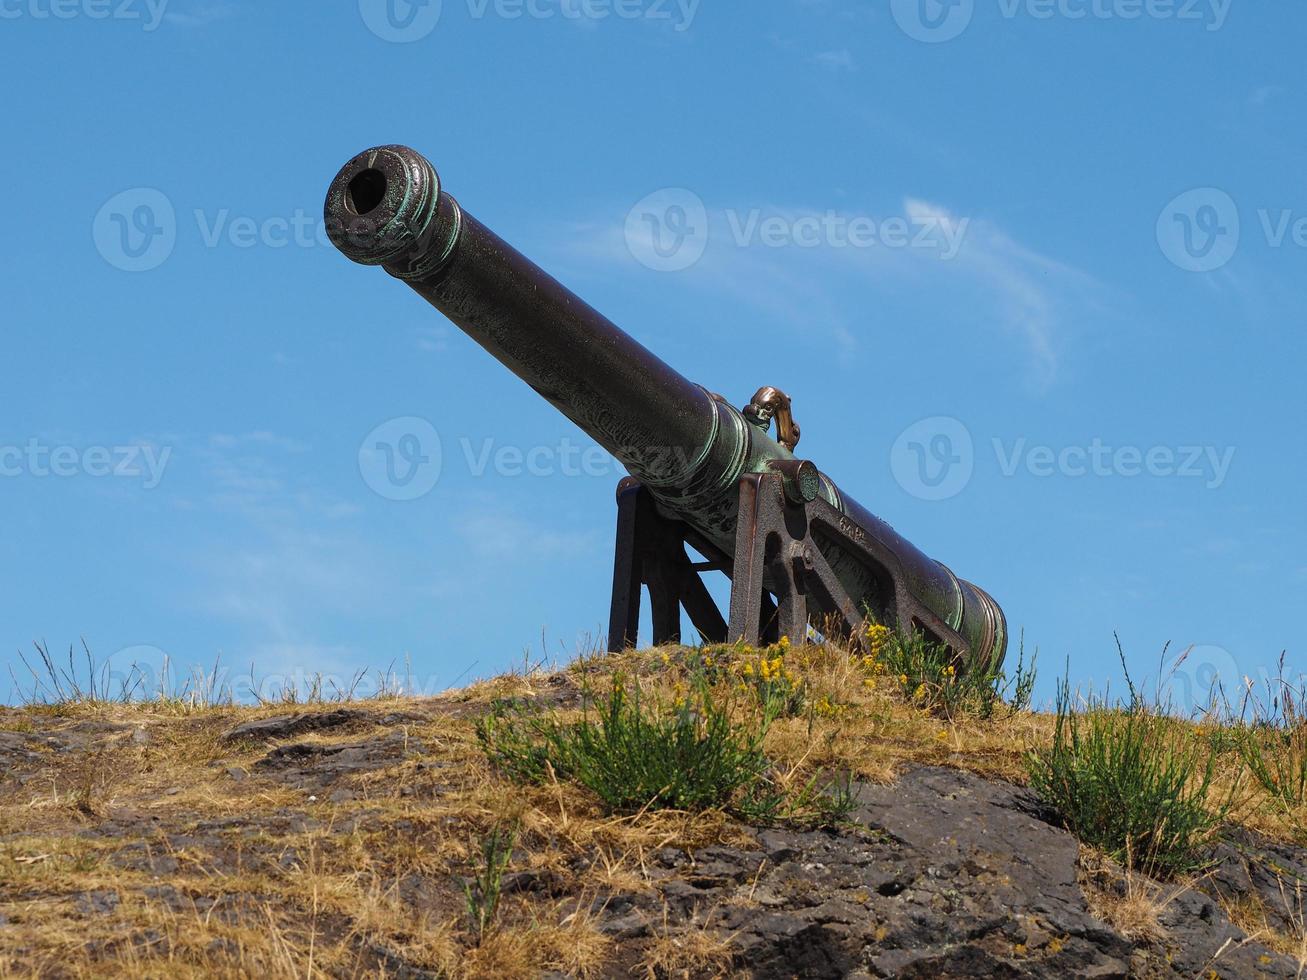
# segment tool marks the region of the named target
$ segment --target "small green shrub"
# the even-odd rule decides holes
[[[520,782],[541,782],[551,773],[589,788],[611,811],[632,812],[649,809],[699,810],[721,808],[753,821],[791,820],[820,826],[841,819],[852,806],[852,792],[827,792],[819,773],[807,786],[789,794],[779,784],[761,745],[775,716],[776,704],[768,701],[760,710],[741,710],[729,692],[716,691],[703,677],[693,678],[687,696],[669,706],[646,700],[639,688],[618,675],[607,693],[587,696],[588,705],[579,721],[563,721],[555,710],[541,712],[523,701],[498,702],[478,724],[477,735],[491,763],[508,777]]]
[[[747,698],[762,713],[773,719],[800,717],[806,712],[808,695],[807,684],[785,661],[792,648],[787,637],[768,647],[756,648],[742,643],[709,645],[689,653],[684,663],[692,682],[701,680],[712,686],[728,685]],[[664,663],[670,662],[664,654]]]
[[[1029,708],[1035,679],[1035,656],[1027,665],[1024,655],[1024,637],[1020,642],[1016,669],[1010,677],[1000,665],[971,665],[960,662],[948,648],[932,641],[918,631],[903,635],[878,624],[869,628],[865,643],[870,652],[868,658],[870,668],[895,680],[908,701],[926,709],[950,716],[966,713],[983,718],[991,718],[999,706],[1007,702],[1009,715]]]
[[[1302,806],[1307,799],[1307,729],[1300,725],[1292,727],[1260,724],[1250,726],[1243,732],[1239,746],[1240,754],[1250,774],[1272,799],[1282,806],[1293,809]]]
[[[1307,714],[1303,707],[1307,692],[1284,678],[1283,657],[1278,676],[1267,684],[1268,706],[1252,697],[1253,722],[1239,729],[1238,747],[1244,763],[1253,778],[1277,804],[1291,811],[1301,808],[1307,801]]]
[[[493,924],[498,912],[502,888],[503,875],[508,865],[516,838],[516,828],[496,824],[480,843],[481,862],[473,879],[464,882],[465,906],[471,928],[479,945]]]
[[[1227,817],[1232,803],[1233,789],[1222,799],[1213,785],[1217,758],[1207,741],[1196,737],[1186,724],[1154,710],[1134,694],[1124,707],[1093,697],[1079,711],[1074,708],[1067,680],[1059,683],[1052,747],[1032,752],[1027,758],[1031,787],[1083,842],[1100,848],[1115,859],[1150,875],[1169,876],[1198,869],[1203,863],[1203,851]]]
[[[736,809],[740,816],[751,823],[761,825],[785,824],[810,829],[830,828],[844,823],[857,804],[856,789],[851,773],[832,779],[819,771],[791,792],[778,792],[775,786],[768,783],[755,783],[746,790]]]

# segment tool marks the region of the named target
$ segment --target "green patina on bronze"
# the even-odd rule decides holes
[[[475,219],[442,190],[434,167],[417,151],[394,145],[367,150],[349,162],[330,185],[325,212],[330,238],[349,259],[367,265],[379,265],[400,278],[623,463],[654,501],[660,516],[691,528],[696,545],[721,554],[723,569],[737,548],[742,480],[777,480],[792,508],[807,507],[817,518],[801,536],[810,557],[832,573],[856,606],[878,621],[898,624],[908,615],[965,650],[970,659],[999,663],[1007,645],[1002,611],[988,595],[925,555],[768,434],[774,410],[788,418],[788,397],[767,388],[743,412],[683,377]],[[769,570],[762,586],[780,592]],[[790,443],[797,441],[798,427],[791,424]],[[861,621],[846,607],[846,621]]]

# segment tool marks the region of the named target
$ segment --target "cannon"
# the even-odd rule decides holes
[[[383,269],[420,295],[621,462],[630,474],[617,485],[617,527],[608,644],[613,652],[636,644],[642,593],[648,590],[655,645],[680,641],[682,609],[705,642],[771,643],[783,636],[802,643],[810,628],[857,638],[873,623],[920,633],[947,647],[962,668],[997,668],[1005,653],[1008,632],[1001,608],[987,593],[928,557],[844,492],[812,463],[793,454],[801,435],[786,393],[763,386],[742,409],[677,372],[488,229],[445,192],[430,161],[409,147],[390,145],[367,150],[349,161],[330,184],[324,210],[329,238],[348,259]],[[730,608],[724,617],[702,579],[707,571],[721,571],[731,579]]]

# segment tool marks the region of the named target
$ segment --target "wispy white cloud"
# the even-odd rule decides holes
[[[1249,105],[1258,108],[1263,107],[1273,100],[1284,94],[1285,90],[1281,85],[1265,85],[1254,90],[1248,98]]]
[[[1043,388],[1052,384],[1058,371],[1060,330],[1065,306],[1099,290],[1099,285],[1089,274],[1044,255],[1016,241],[1002,229],[988,221],[970,221],[966,242],[952,262],[943,264],[949,275],[969,278],[988,293],[1001,310],[1001,320],[1025,341],[1036,386]],[[945,209],[909,198],[904,205],[909,217],[930,218],[946,223],[958,220]]]
[[[314,622],[321,620],[324,610],[341,611],[356,610],[374,598],[382,569],[353,537],[288,526],[273,534],[256,535],[236,534],[215,543],[209,552],[195,556],[196,571],[201,587],[191,596],[191,604],[197,611],[239,626],[259,646],[301,644],[312,636]]]
[[[543,529],[540,524],[500,512],[472,512],[459,521],[459,533],[467,542],[475,559],[493,564],[517,558],[564,560],[577,557],[588,557],[599,551],[610,536],[592,529],[582,532]]]
[[[300,439],[267,430],[214,433],[202,439],[178,439],[178,472],[185,476],[171,503],[187,512],[193,535],[173,557],[186,567],[176,599],[182,608],[221,624],[240,646],[222,651],[247,666],[252,659],[259,673],[342,674],[372,662],[375,651],[353,650],[331,634],[331,623],[341,616],[366,617],[381,614],[406,587],[376,542],[362,536],[350,519],[360,511],[359,506],[326,490],[311,477],[304,459],[313,449]]]
[[[194,0],[185,4],[181,9],[177,9],[176,0],[172,0],[172,5],[164,15],[165,22],[174,27],[191,29],[202,28],[235,15],[236,9],[234,4],[217,0]]]
[[[847,49],[834,50],[821,52],[815,55],[814,59],[818,65],[834,72],[857,70],[855,60],[851,52]]]
[[[427,326],[420,326],[413,328],[414,342],[418,350],[424,353],[443,353],[448,347],[450,334],[448,328],[442,324]]]
[[[914,197],[901,201],[898,216],[907,223],[907,244],[897,248],[881,243],[859,248],[846,239],[853,222],[869,216],[853,212],[776,206],[709,211],[709,240],[701,260],[678,274],[689,285],[722,293],[766,312],[769,316],[826,331],[827,339],[847,351],[854,349],[865,310],[848,305],[847,291],[834,287],[841,275],[873,280],[876,288],[891,292],[914,289],[934,303],[957,303],[960,322],[983,323],[1024,355],[1024,381],[1035,391],[1045,390],[1055,382],[1066,342],[1078,314],[1106,306],[1110,291],[1090,274],[1024,244],[993,221],[961,217],[944,207]],[[639,270],[623,227],[591,223],[577,227],[570,246],[578,256]],[[844,240],[822,241],[815,247],[770,247],[757,235],[741,237],[755,210],[789,228],[835,227]],[[633,225],[630,234],[653,236],[655,226]],[[651,241],[635,243],[637,253],[649,253]],[[882,236],[887,226],[883,217],[874,220]]]
[[[183,509],[205,508],[239,513],[252,520],[269,525],[283,524],[293,514],[336,521],[358,513],[358,506],[303,482],[291,460],[310,452],[312,447],[300,440],[267,431],[254,431],[245,433],[214,433],[199,445],[182,449],[183,455],[190,455],[198,461],[203,474],[206,491],[201,497],[179,497],[173,503]]]

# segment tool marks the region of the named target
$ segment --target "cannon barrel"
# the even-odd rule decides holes
[[[379,266],[408,285],[618,459],[653,496],[662,514],[687,524],[729,557],[734,549],[738,504],[737,488],[742,477],[786,466],[809,485],[804,494],[819,496],[895,557],[900,580],[918,601],[967,641],[974,661],[1001,662],[1006,648],[1006,628],[1001,609],[988,595],[929,558],[807,464],[794,463],[794,455],[741,412],[677,372],[476,220],[443,190],[431,162],[411,148],[394,145],[366,150],[347,163],[331,184],[324,208],[331,241],[353,262]],[[882,577],[832,540],[820,549],[848,593],[877,614],[893,606]]]

